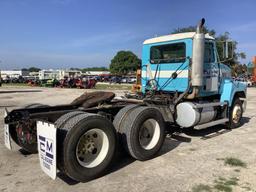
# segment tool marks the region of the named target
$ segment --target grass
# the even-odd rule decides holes
[[[201,184],[197,185],[192,188],[192,192],[211,192],[215,191],[224,192],[232,192],[233,190],[233,186],[237,186],[238,184],[239,179],[235,177],[232,177],[228,179],[223,177],[219,177],[218,179],[214,181],[214,185],[212,186],[207,185],[203,184]],[[247,185],[243,187],[245,188],[243,189],[247,189],[250,187]]]
[[[218,191],[228,192],[232,192],[233,191],[232,186],[234,186],[238,185],[238,183],[239,179],[235,177],[230,178],[228,179],[221,177],[219,177],[218,180],[215,180],[214,190],[215,189]]]
[[[241,160],[237,158],[231,157],[227,157],[225,158],[218,158],[215,160],[220,160],[224,161],[224,164],[227,165],[234,167],[241,167],[246,168],[247,166],[247,164]],[[239,169],[235,169],[235,172],[240,172],[240,171]]]
[[[105,89],[112,90],[126,90],[130,91],[132,88],[132,84],[105,84],[97,83],[96,85],[96,89],[101,90],[107,90]],[[28,84],[24,83],[9,83],[7,84],[2,84],[2,87],[22,87],[27,86],[25,87],[29,86]],[[41,86],[37,86],[35,87],[39,87]]]
[[[212,192],[212,188],[209,186],[204,184],[201,184],[197,185],[192,188],[192,192]]]
[[[241,160],[236,158],[230,157],[224,159],[224,164],[227,165],[235,167],[241,167],[246,168],[247,166],[247,164]]]
[[[216,184],[214,187],[216,190],[224,192],[232,192],[232,190],[233,192],[232,187],[223,185],[224,184]]]
[[[103,89],[114,90],[131,90],[132,88],[132,84],[98,84],[100,83],[96,84],[96,89],[105,90]]]
[[[10,83],[6,84],[2,84],[2,87],[10,87],[14,86],[16,87],[19,86],[17,87],[24,86],[28,86],[28,84],[24,83]]]
[[[192,151],[196,151],[198,149],[194,148],[191,148],[188,150]]]

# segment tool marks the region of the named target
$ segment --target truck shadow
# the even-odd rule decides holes
[[[173,150],[178,147],[181,143],[189,143],[191,142],[191,138],[185,136],[180,133],[176,132],[178,133],[168,134],[167,134],[166,138],[162,147],[160,151],[156,157],[161,156]]]
[[[137,160],[128,155],[125,149],[120,148],[115,157],[110,168],[105,174],[100,177],[102,177],[120,170],[128,166],[136,161]],[[180,143],[185,142],[189,142],[192,140],[189,138],[177,135],[167,135],[163,146],[162,147],[160,151],[155,158],[169,152],[179,146]],[[82,182],[78,182],[70,178],[64,174],[60,172],[58,172],[57,175],[57,177],[69,185],[75,185]],[[88,183],[92,181],[86,181],[88,182],[84,182],[84,183]]]
[[[212,138],[231,131],[233,130],[227,129],[226,129],[224,125],[220,125],[212,127],[200,130],[196,130],[187,128],[188,129],[173,128],[172,133],[168,134],[167,135],[163,145],[161,149],[155,158],[163,155],[173,150],[178,147],[181,143],[190,143],[192,139],[191,137],[200,137],[205,140],[208,139]],[[125,149],[121,148],[120,148],[116,155],[116,157],[112,164],[110,168],[103,176],[113,173],[137,161],[126,153]],[[58,177],[59,178],[69,185],[75,185],[81,182],[75,181],[68,177],[66,175],[59,172],[57,175]],[[248,123],[250,121],[250,117],[243,117],[241,126],[239,128],[243,125]],[[86,182],[87,183],[91,181]]]
[[[0,94],[15,93],[22,93],[37,92],[42,92],[42,90],[2,90],[1,89]]]
[[[225,126],[226,125],[217,125],[215,126],[199,130],[196,130],[192,128],[187,128],[182,130],[183,133],[189,136],[197,137],[201,137],[201,139],[206,140],[232,131],[232,129],[227,129]],[[237,129],[242,128],[242,126],[250,122],[251,117],[243,117],[241,120],[241,125],[238,127],[233,129]]]

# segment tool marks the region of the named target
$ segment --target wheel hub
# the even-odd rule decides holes
[[[76,149],[76,156],[78,161],[81,166],[88,168],[94,167],[96,166],[103,161],[105,157],[107,154],[109,146],[109,142],[106,135],[102,130],[98,129],[95,128],[90,130],[80,137]]]
[[[232,116],[233,121],[236,123],[238,123],[241,118],[242,114],[242,110],[240,105],[235,105],[233,109]]]
[[[142,126],[139,133],[139,140],[140,144],[144,149],[149,150],[153,148],[157,144],[160,137],[160,127],[158,123],[155,119],[149,119],[145,121]]]

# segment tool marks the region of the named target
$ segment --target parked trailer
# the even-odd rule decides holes
[[[142,82],[142,94],[141,99],[115,99],[112,92],[96,92],[85,94],[75,100],[70,105],[49,106],[31,105],[21,109],[17,109],[10,112],[6,111],[5,124],[5,144],[10,150],[12,141],[16,142],[19,146],[31,153],[39,152],[40,163],[43,171],[55,179],[57,170],[78,181],[86,181],[100,176],[107,170],[114,158],[117,150],[122,148],[135,159],[143,161],[153,158],[163,145],[166,133],[173,126],[179,126],[183,129],[189,128],[202,129],[220,124],[225,124],[227,128],[234,128],[240,125],[246,102],[246,83],[236,81],[231,78],[231,68],[219,62],[215,39],[202,31],[204,18],[198,24],[196,32],[169,35],[146,40],[143,45],[143,53],[141,70]],[[226,53],[230,55],[227,48]],[[168,124],[169,129],[165,129]]]

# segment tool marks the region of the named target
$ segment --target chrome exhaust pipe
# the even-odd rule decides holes
[[[202,86],[203,84],[203,72],[204,56],[204,52],[205,36],[203,32],[203,26],[205,22],[205,19],[202,19],[197,26],[196,34],[195,35],[193,41],[193,45],[192,64],[192,71],[191,75],[192,81],[192,86]]]
[[[192,59],[191,78],[191,84],[193,89],[192,93],[187,96],[186,98],[189,99],[193,99],[198,95],[199,91],[199,87],[203,86],[203,78],[204,58],[205,40],[205,36],[203,32],[203,28],[205,21],[205,20],[203,17],[198,24],[197,26],[196,33],[193,39],[193,48]]]

